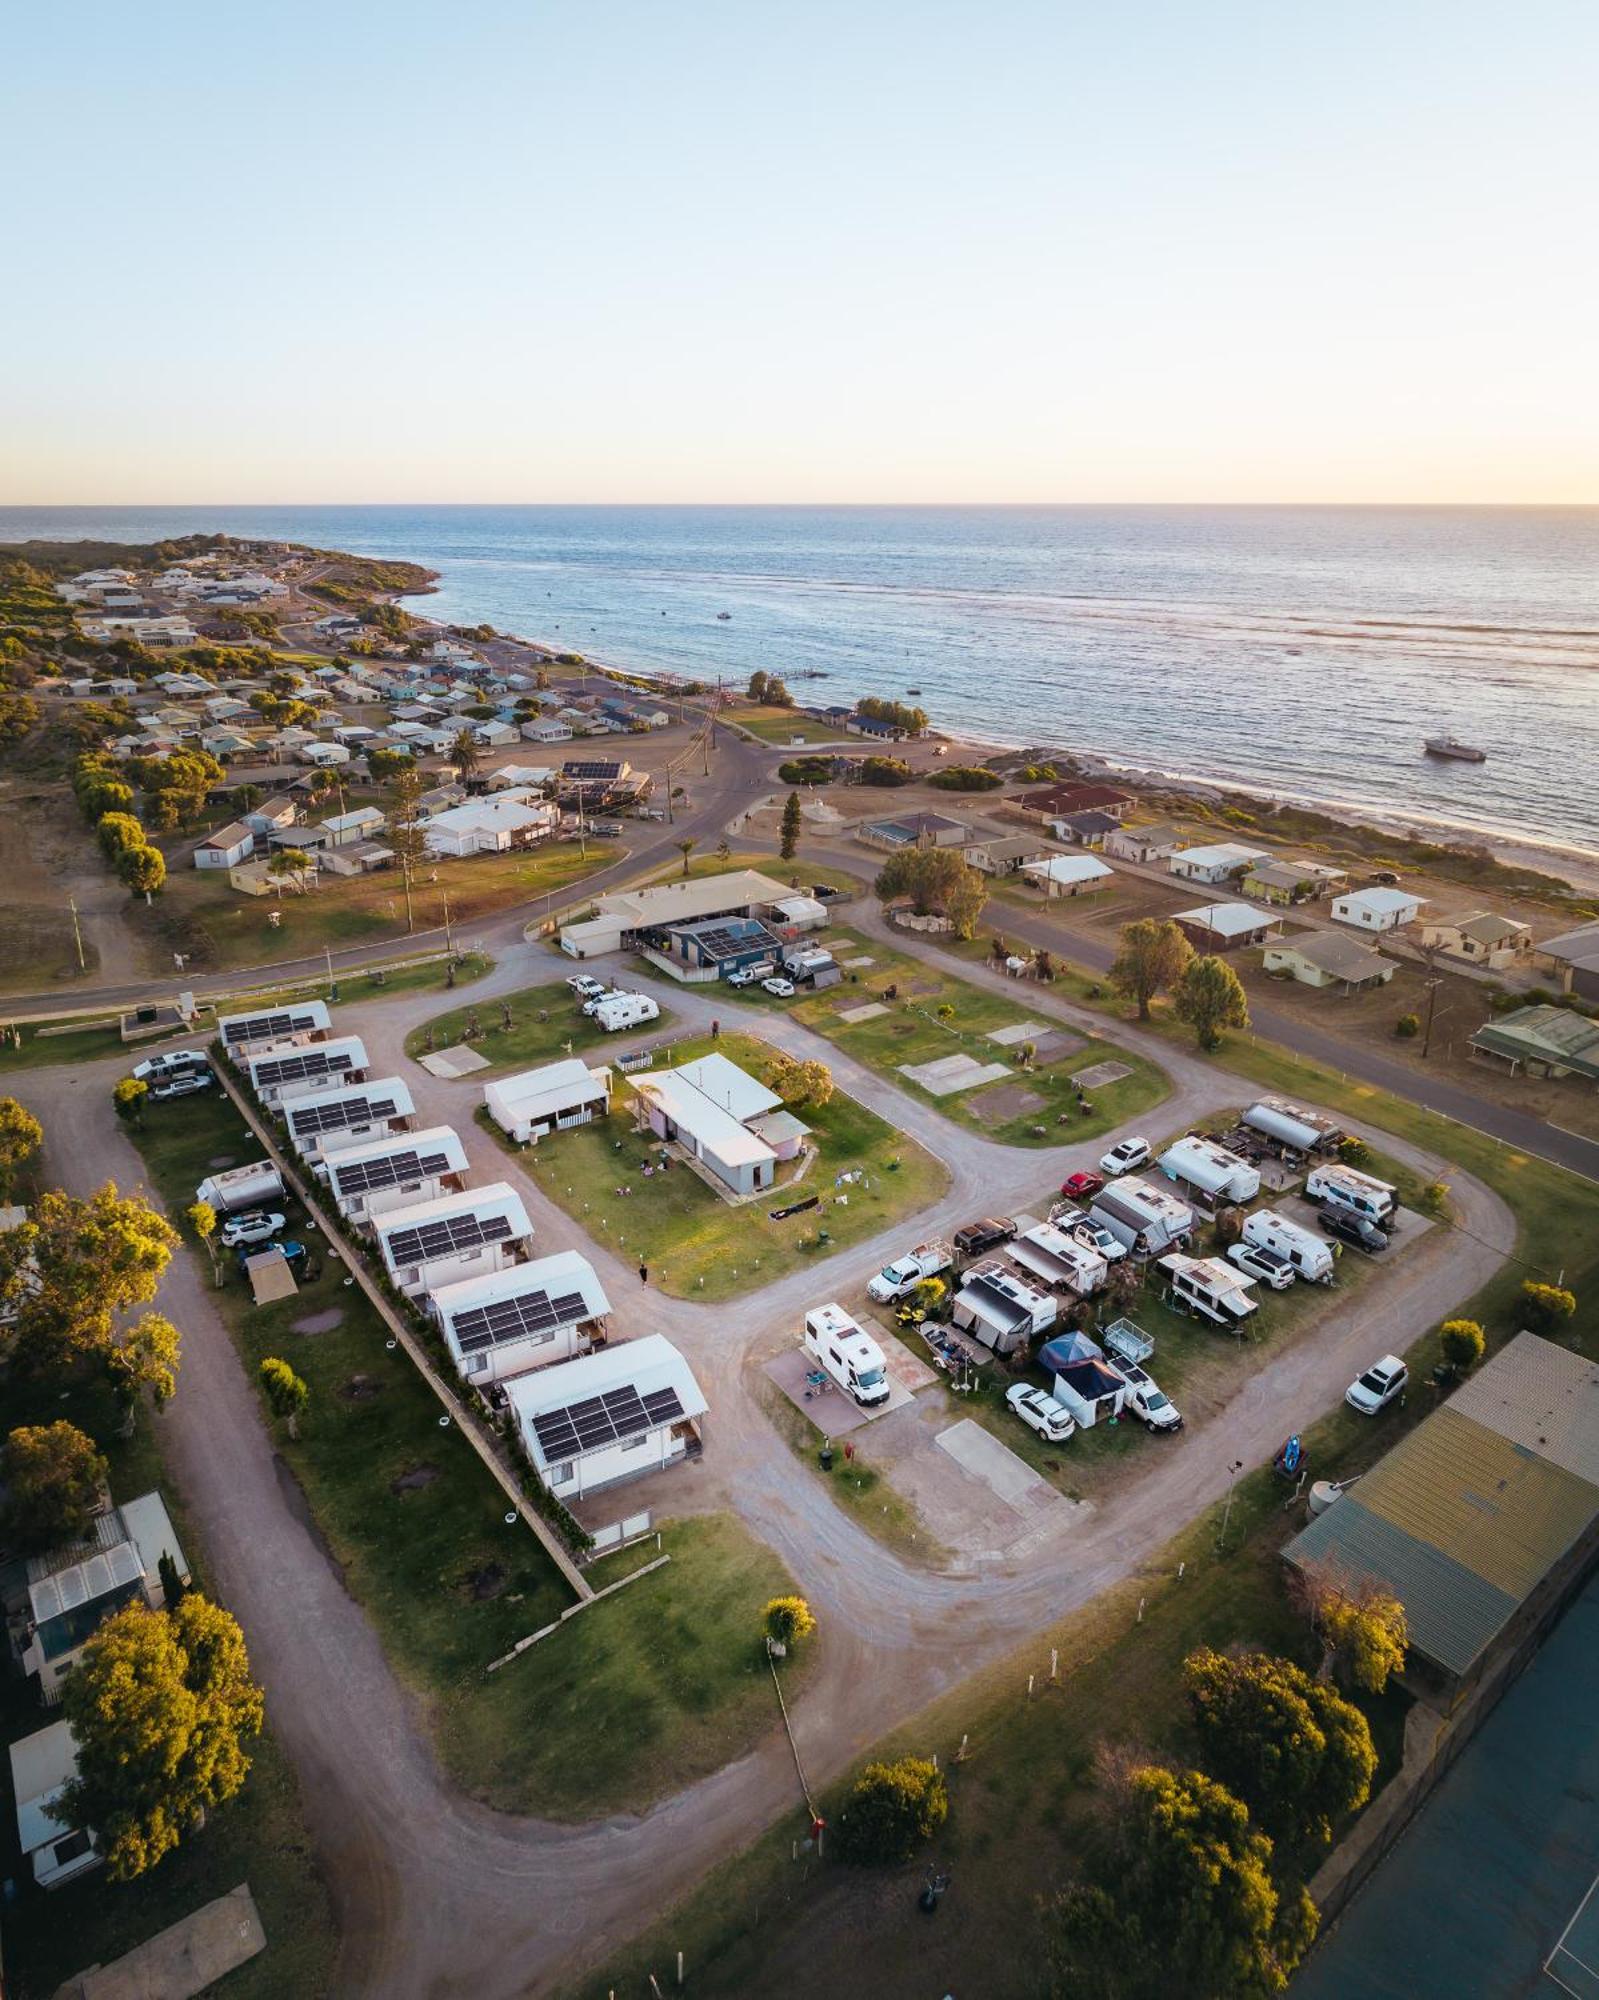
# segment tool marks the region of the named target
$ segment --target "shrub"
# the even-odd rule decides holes
[[[1529,1280],[1524,1282],[1521,1289],[1524,1315],[1532,1328],[1542,1332],[1554,1332],[1574,1315],[1577,1303],[1575,1295],[1565,1288]]]
[[[1413,1039],[1420,1033],[1420,1017],[1411,1011],[1399,1016],[1394,1029],[1396,1037],[1402,1039]]]
[[[930,775],[929,782],[933,787],[955,791],[970,792],[992,791],[1000,788],[1003,782],[998,774],[978,767],[957,765],[936,771]]]
[[[1364,1140],[1354,1135],[1346,1135],[1339,1141],[1337,1149],[1340,1160],[1345,1164],[1356,1169],[1364,1169],[1370,1166],[1372,1159],[1371,1149]]]
[[[769,1639],[792,1650],[798,1643],[811,1635],[816,1630],[816,1620],[804,1598],[797,1596],[782,1596],[770,1600],[764,1608],[763,1623]]]
[[[1473,1320],[1457,1319],[1444,1322],[1440,1329],[1440,1345],[1444,1361],[1452,1370],[1464,1372],[1475,1366],[1481,1359],[1485,1349],[1485,1337],[1482,1327]]]
[[[877,1762],[868,1765],[854,1785],[840,1822],[838,1840],[845,1859],[865,1866],[904,1863],[943,1826],[948,1814],[948,1790],[943,1773],[929,1760],[903,1758],[893,1763]]]
[[[902,760],[884,756],[869,756],[863,762],[860,773],[860,782],[878,787],[898,787],[910,783],[914,775],[909,765]]]

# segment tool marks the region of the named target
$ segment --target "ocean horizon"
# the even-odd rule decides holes
[[[208,531],[289,539],[422,563],[439,572],[438,590],[413,606],[450,623],[482,623],[640,672],[677,672],[739,685],[757,668],[793,679],[799,699],[911,698],[942,728],[997,747],[1045,745],[1138,769],[1427,828],[1599,855],[1599,602],[1599,507],[1378,506],[484,506],[452,505],[0,508],[0,538],[143,540]],[[1450,765],[1425,757],[1421,739],[1443,731],[1485,747],[1486,765]]]

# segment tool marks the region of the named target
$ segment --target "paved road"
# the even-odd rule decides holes
[[[437,1768],[423,1719],[285,1495],[248,1381],[196,1262],[184,1251],[168,1273],[161,1304],[185,1330],[188,1348],[178,1395],[164,1423],[174,1475],[203,1530],[219,1589],[241,1618],[276,1727],[302,1777],[311,1828],[332,1885],[342,1932],[339,1992],[405,2000],[466,1993],[488,2000],[546,1990],[561,1973],[605,1955],[796,1802],[793,1773],[780,1736],[636,1819],[621,1816],[580,1830],[496,1815],[459,1796]],[[825,1282],[809,1269],[771,1285],[730,1311],[648,1293],[616,1258],[590,1245],[625,1333],[663,1330],[690,1354],[715,1414],[705,1463],[730,1507],[787,1561],[827,1632],[817,1677],[794,1716],[805,1765],[820,1783],[931,1699],[1152,1559],[1173,1533],[1223,1494],[1230,1462],[1264,1463],[1284,1435],[1330,1405],[1372,1352],[1404,1343],[1437,1321],[1495,1270],[1514,1240],[1512,1217],[1489,1188],[1455,1174],[1464,1231],[1430,1230],[1367,1300],[1270,1360],[1215,1417],[1151,1460],[1139,1482],[1082,1515],[1069,1568],[1043,1549],[968,1577],[919,1569],[871,1538],[779,1446],[752,1388],[750,1353],[794,1328]],[[1106,1142],[1020,1154],[952,1125],[784,1018],[760,1015],[763,1035],[825,1056],[844,1085],[946,1161],[952,1188],[917,1226],[945,1230],[977,1209],[1024,1204]],[[47,1125],[49,1168],[78,1190],[109,1173],[136,1182],[139,1163],[109,1111],[113,1063],[25,1073],[17,1087]],[[521,1175],[470,1123],[477,1090],[412,1072],[421,1114],[454,1121],[485,1173]],[[1174,1083],[1162,1122],[1201,1117],[1226,1090],[1213,1066],[1150,1043]],[[408,995],[357,1009],[360,1030],[381,1061],[437,1004],[436,996]],[[898,1230],[831,1260],[826,1285],[855,1283],[904,1241]],[[476,992],[486,999],[536,978],[549,959],[517,944]],[[522,1177],[542,1250],[579,1241],[571,1223]],[[1104,1024],[1046,992],[1028,990],[1027,1010],[1094,1027]],[[673,989],[672,1004],[691,1023],[710,1011],[701,995]],[[1383,1140],[1425,1174],[1437,1164],[1412,1147]]]

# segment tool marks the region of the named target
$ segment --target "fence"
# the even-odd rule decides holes
[[[613,1552],[647,1536],[652,1532],[652,1516],[649,1510],[644,1510],[620,1521],[595,1530],[591,1535],[592,1553],[596,1556]]]

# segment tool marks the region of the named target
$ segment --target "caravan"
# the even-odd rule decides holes
[[[1307,1178],[1306,1195],[1322,1205],[1355,1214],[1373,1223],[1385,1225],[1398,1209],[1396,1191],[1392,1185],[1339,1163],[1329,1163],[1315,1168]]]
[[[1165,1150],[1158,1162],[1166,1178],[1199,1195],[1207,1204],[1247,1202],[1260,1192],[1261,1176],[1257,1167],[1212,1141],[1191,1133]]]
[[[613,991],[587,1009],[597,1026],[608,1034],[655,1022],[661,1013],[658,1003],[646,994]]]
[[[1310,1282],[1330,1282],[1334,1273],[1334,1257],[1330,1246],[1317,1235],[1272,1209],[1262,1209],[1250,1214],[1241,1232],[1244,1244],[1273,1252],[1284,1259],[1298,1276]]]
[[[830,1303],[806,1313],[804,1351],[861,1407],[871,1409],[886,1403],[892,1393],[885,1358],[880,1347],[839,1304]]]
[[[1170,1300],[1177,1309],[1194,1311],[1216,1325],[1237,1328],[1259,1309],[1249,1293],[1254,1282],[1231,1264],[1219,1259],[1198,1259],[1175,1252],[1158,1259],[1159,1268],[1167,1274]]]

